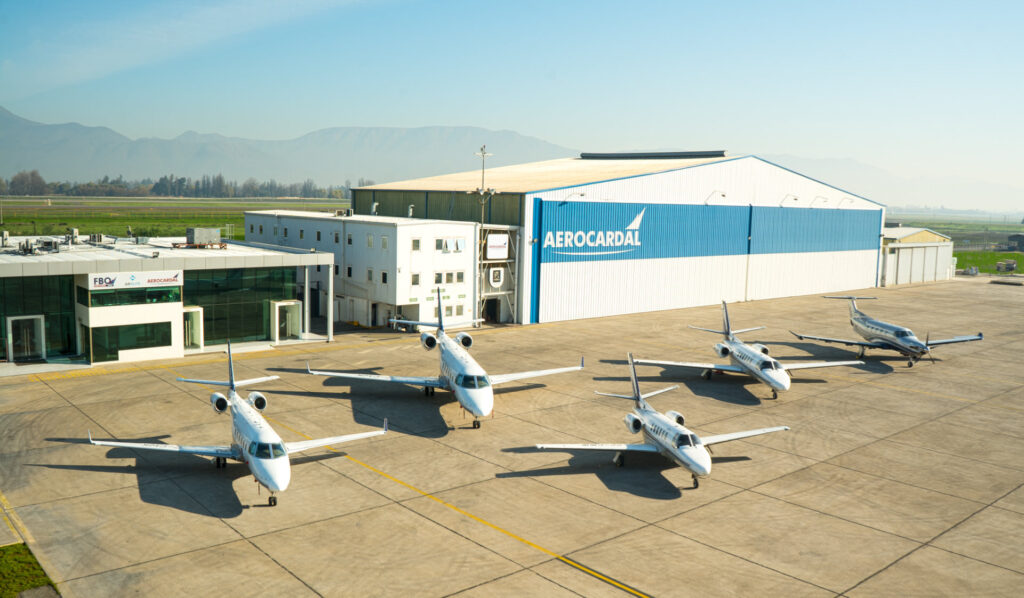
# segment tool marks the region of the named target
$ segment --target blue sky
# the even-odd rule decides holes
[[[0,1],[0,105],[30,120],[107,126],[130,137],[174,137],[188,130],[251,138],[287,139],[324,127],[462,125],[511,130],[580,150],[711,149],[820,158],[849,158],[910,176],[957,176],[1019,187],[1024,94],[1024,43],[1019,32],[1024,2],[653,2],[349,0],[131,2]]]

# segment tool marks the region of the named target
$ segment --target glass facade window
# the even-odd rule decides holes
[[[420,239],[412,239],[412,250],[415,251],[419,251],[420,249]]]
[[[76,286],[76,297],[77,303],[87,307],[89,306],[89,291],[85,288]]]
[[[224,343],[229,339],[233,341],[266,340],[270,338],[271,301],[289,300],[297,297],[296,269],[292,267],[275,268],[256,268],[221,270],[186,270],[183,291],[183,302],[186,306],[197,305],[203,307],[204,335],[206,345]]]
[[[171,322],[166,322],[138,324],[120,326],[98,327],[92,329],[92,362],[115,361],[119,359],[119,350],[126,350],[167,346],[171,346]]]
[[[441,284],[443,281],[443,273],[435,273],[435,277],[434,278],[435,284]]]
[[[443,239],[436,239],[435,242],[435,250],[439,251],[443,250],[444,246],[444,242]]]
[[[50,355],[73,355],[77,353],[75,310],[76,293],[73,275],[37,276],[0,278],[0,341],[0,359],[12,359],[7,354],[7,317],[43,315],[46,353]]]
[[[130,289],[101,290],[89,292],[92,307],[99,307],[156,303],[181,302],[181,287],[156,287],[154,288]]]
[[[411,277],[411,285],[414,286],[418,286],[419,284],[419,274],[412,274]]]
[[[464,273],[463,271],[459,271],[458,273],[457,271],[457,282],[459,283],[463,283],[464,281]]]

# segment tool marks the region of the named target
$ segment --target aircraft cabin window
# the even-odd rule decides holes
[[[895,336],[899,338],[903,338],[909,336],[909,332],[907,331],[897,331],[895,335]]]
[[[270,447],[272,452],[273,458],[281,457],[287,455],[283,444],[271,444]]]
[[[249,445],[248,449],[248,453],[251,455],[255,455],[256,451],[256,443],[253,443]]]
[[[762,370],[775,370],[776,368],[774,362],[770,360],[766,360],[761,363],[760,368]]]
[[[676,446],[679,447],[689,446],[693,446],[693,442],[691,437],[686,434],[680,434],[676,440]]]
[[[270,445],[264,443],[260,443],[256,445],[255,456],[256,458],[265,459],[270,459],[271,457]]]
[[[490,384],[486,376],[473,376],[469,375],[463,376],[460,375],[455,382],[463,388],[487,388]]]

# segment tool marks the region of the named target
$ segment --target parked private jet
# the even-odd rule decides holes
[[[494,401],[492,386],[513,381],[581,370],[584,366],[582,357],[578,366],[495,375],[488,375],[480,365],[465,350],[473,345],[473,338],[467,332],[460,332],[453,337],[447,336],[443,324],[441,294],[438,288],[438,323],[394,319],[390,322],[436,328],[436,333],[422,332],[420,338],[422,346],[429,351],[439,347],[440,357],[440,375],[435,377],[392,376],[311,370],[307,362],[307,373],[315,375],[396,383],[423,387],[425,394],[433,394],[437,388],[450,390],[462,407],[474,416],[473,427],[480,428],[480,418],[492,414]]]
[[[857,308],[856,300],[878,299],[875,297],[837,296],[825,296],[824,298],[849,300],[849,312],[851,325],[855,331],[867,341],[848,340],[802,334],[790,331],[793,335],[802,340],[809,339],[860,347],[858,357],[863,357],[867,348],[876,348],[896,351],[908,358],[908,367],[912,367],[916,362],[926,355],[930,356],[931,347],[947,344],[983,340],[983,335],[980,331],[976,336],[960,336],[930,342],[930,332],[924,342],[920,341],[909,328],[874,319]]]
[[[256,481],[270,491],[269,506],[276,506],[277,500],[275,493],[284,491],[289,486],[291,474],[289,456],[310,449],[381,435],[387,432],[387,419],[382,430],[294,442],[283,442],[261,414],[268,404],[266,397],[261,392],[251,392],[244,401],[238,394],[236,388],[276,380],[279,376],[270,376],[239,381],[235,380],[230,342],[228,348],[229,382],[177,378],[178,381],[228,387],[227,395],[217,392],[211,394],[210,401],[215,412],[223,413],[230,408],[232,419],[232,444],[223,446],[192,446],[93,440],[89,431],[89,442],[95,445],[180,453],[212,457],[218,468],[225,467],[228,458],[246,463]]]
[[[736,330],[731,330],[726,302],[722,301],[723,330],[715,330],[693,326],[691,328],[724,335],[723,342],[717,344],[713,347],[721,358],[730,357],[730,365],[698,362],[679,362],[638,359],[634,362],[641,365],[675,366],[687,368],[700,369],[704,378],[709,379],[714,372],[724,372],[748,374],[772,389],[772,399],[778,399],[778,392],[788,390],[791,385],[791,379],[787,372],[791,370],[855,365],[864,364],[861,361],[811,362],[783,364],[768,356],[769,350],[765,345],[757,343],[748,345],[737,338],[737,334],[763,329],[763,326]]]
[[[612,451],[616,453],[613,462],[618,466],[623,466],[625,452],[659,453],[691,473],[694,488],[699,487],[699,479],[710,475],[712,464],[708,446],[719,443],[775,432],[789,430],[789,426],[782,426],[708,436],[701,438],[684,426],[684,416],[676,411],[669,411],[663,414],[653,409],[646,402],[647,398],[679,388],[674,386],[644,394],[640,392],[634,364],[639,362],[634,360],[632,354],[628,354],[632,388],[632,396],[598,392],[595,394],[634,400],[633,412],[626,415],[624,421],[628,430],[634,434],[642,432],[645,442],[636,444],[539,444],[534,447],[539,450],[558,451]]]

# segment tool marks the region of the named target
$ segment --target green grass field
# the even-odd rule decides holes
[[[78,198],[54,197],[50,198],[2,198],[2,229],[13,235],[63,235],[70,228],[78,228],[80,236],[95,233],[123,236],[130,225],[134,234],[140,236],[184,236],[187,227],[220,227],[224,235],[226,225],[235,225],[234,236],[238,239],[243,239],[244,211],[274,209],[313,210],[318,211],[340,209],[348,206],[347,202],[323,199],[237,199],[151,198]]]
[[[969,251],[960,251],[954,252],[954,256],[957,260],[957,269],[965,269],[974,266],[978,267],[979,272],[997,274],[996,262],[1011,259],[1017,260],[1019,274],[1020,268],[1024,267],[1024,253],[1016,252]]]
[[[955,221],[945,220],[903,219],[896,217],[889,220],[901,222],[904,226],[926,228],[948,236],[953,240],[955,246],[961,246],[966,244],[1007,243],[1008,235],[1024,232],[1024,225],[1014,222],[989,222],[980,220],[972,221],[965,220]],[[888,221],[886,226],[893,225]]]
[[[21,592],[30,589],[53,584],[25,544],[13,544],[6,546],[0,547],[0,598],[14,598]]]

